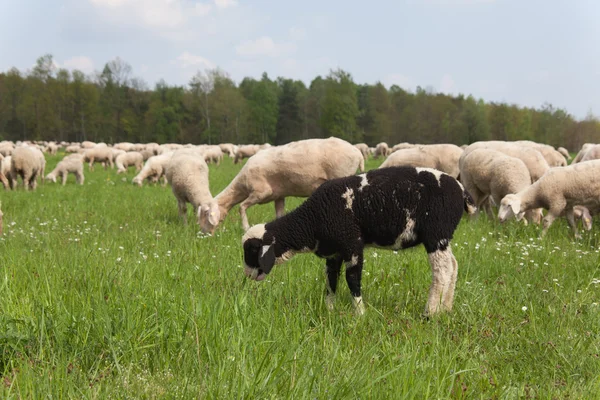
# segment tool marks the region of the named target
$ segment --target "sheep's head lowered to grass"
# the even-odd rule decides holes
[[[507,194],[501,201],[498,213],[498,217],[500,222],[504,222],[514,215],[519,222],[523,217],[525,212],[521,212],[521,202],[519,198],[514,194]]]
[[[266,276],[270,272],[276,261],[273,241],[270,241],[270,244],[265,244],[264,238],[266,231],[264,223],[252,227],[245,233],[242,239],[243,251],[244,251],[245,275],[250,278],[259,281],[263,280]]]

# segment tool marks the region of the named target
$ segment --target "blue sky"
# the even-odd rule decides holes
[[[452,94],[472,94],[487,101],[501,101],[539,108],[546,101],[583,119],[589,110],[600,116],[600,0],[399,0],[395,1],[285,0],[24,0],[0,1],[0,72],[15,66],[21,70],[29,69],[40,55],[51,52],[58,66],[70,69],[78,68],[90,74],[101,70],[106,62],[118,56],[131,64],[134,76],[143,78],[151,88],[161,78],[171,84],[186,84],[196,71],[219,66],[238,82],[245,76],[259,77],[265,70],[271,77],[284,76],[310,82],[316,75],[323,75],[338,67],[350,72],[358,83],[382,82],[388,87],[393,83],[413,92],[417,85]]]

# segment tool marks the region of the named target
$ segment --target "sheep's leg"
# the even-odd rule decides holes
[[[274,201],[276,214],[276,218],[278,218],[282,217],[285,213],[285,198],[281,198]]]
[[[78,171],[75,173],[76,179],[77,184],[82,185],[83,185],[84,181],[84,176],[82,171]]]
[[[31,183],[31,174],[27,172],[23,172],[22,175],[23,185],[25,190],[27,191],[30,189]]]
[[[337,289],[337,285],[339,277],[341,271],[342,259],[340,255],[336,257],[327,259],[326,264],[327,291],[326,304],[328,310],[333,311],[335,299],[335,294]]]
[[[184,225],[187,225],[187,203],[184,201],[178,199],[178,207],[179,215],[183,220]]]
[[[543,228],[541,233],[540,236],[543,237],[545,236],[549,228],[552,224],[553,222],[556,218],[556,216],[561,214],[562,209],[558,212],[555,211],[557,210],[550,209],[548,213],[543,219]]]
[[[432,270],[432,282],[425,311],[425,315],[432,315],[437,313],[442,310],[450,310],[452,306],[454,291],[454,285],[451,283],[457,279],[453,276],[457,273],[457,264],[451,251],[450,246],[443,250],[438,250],[428,253],[429,262]]]
[[[450,283],[446,291],[443,296],[442,300],[444,309],[448,311],[452,309],[455,289],[458,271],[458,264],[456,259],[452,253],[450,247],[448,247],[448,252],[449,250],[451,254],[452,272]]]
[[[260,204],[266,202],[264,201],[270,197],[273,194],[268,192],[266,193],[264,192],[260,193],[255,191],[247,198],[240,204],[240,214],[244,231],[248,230],[250,226],[249,223],[246,211],[248,208],[256,204]]]
[[[353,254],[349,261],[346,262],[346,280],[352,296],[353,298],[353,303],[355,311],[358,315],[363,315],[365,311],[364,305],[361,294],[361,282],[363,263],[363,255],[361,251],[361,254]]]
[[[61,173],[62,183],[63,186],[67,184],[66,183],[68,174],[65,170],[65,172]]]
[[[576,222],[575,223],[574,211],[572,207],[569,207],[566,211],[566,216],[568,223],[572,230],[576,239],[580,239],[582,238],[581,234],[579,234]]]

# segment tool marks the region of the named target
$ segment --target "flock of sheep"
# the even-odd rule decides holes
[[[451,251],[450,241],[464,211],[473,214],[481,208],[493,217],[493,206],[498,207],[497,217],[502,222],[513,217],[526,223],[543,224],[542,236],[557,217],[565,216],[575,236],[580,237],[577,225],[579,218],[586,230],[591,229],[592,217],[600,208],[600,145],[585,144],[570,166],[568,150],[528,141],[482,141],[460,147],[450,144],[425,145],[402,143],[391,148],[384,142],[372,148],[363,143],[354,145],[333,137],[326,139],[307,139],[279,146],[222,144],[218,145],[143,144],[119,143],[112,146],[102,143],[25,143],[0,142],[0,178],[6,189],[15,189],[19,175],[26,189],[36,189],[38,176],[54,182],[60,176],[64,186],[68,174],[75,175],[77,183],[84,184],[84,162],[92,169],[95,163],[117,168],[117,173],[125,172],[128,167],[135,167],[138,173],[131,182],[141,186],[144,181],[169,183],[177,200],[180,217],[187,223],[187,204],[191,203],[200,228],[204,233],[212,233],[235,205],[240,204],[241,221],[245,232],[243,242],[246,273],[251,279],[262,280],[275,264],[284,262],[299,252],[312,252],[326,260],[327,272],[328,306],[332,304],[342,263],[346,264],[346,279],[359,314],[364,311],[360,288],[363,248],[373,246],[397,250],[423,244],[427,251],[433,274],[426,314],[451,309],[458,265]],[[225,154],[236,163],[245,158],[249,159],[226,188],[213,197],[210,190],[208,162],[219,165]],[[246,210],[253,205],[275,202],[276,220],[250,228]],[[68,153],[46,177],[44,153],[55,154],[60,147]],[[287,196],[310,197],[297,209],[284,216],[284,201]],[[364,173],[365,160],[369,157],[386,157],[379,169]]]

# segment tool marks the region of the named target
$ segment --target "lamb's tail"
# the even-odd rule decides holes
[[[469,214],[474,214],[477,210],[477,208],[471,195],[467,190],[463,188],[463,192],[464,210]]]

